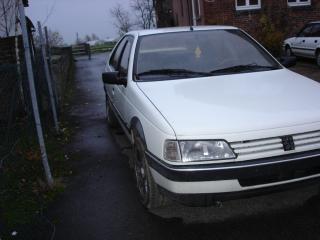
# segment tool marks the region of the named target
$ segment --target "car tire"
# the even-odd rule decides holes
[[[294,56],[294,55],[290,46],[287,45],[285,49],[285,55],[288,57]]]
[[[316,54],[316,62],[319,68],[320,66],[320,52],[319,50]]]
[[[133,145],[134,167],[134,174],[139,194],[139,198],[144,207],[146,207],[149,211],[163,206],[165,202],[164,196],[160,193],[159,188],[155,182],[152,176],[147,159],[146,158],[145,153],[146,147],[142,140],[137,134],[133,133],[134,142]]]
[[[115,114],[111,108],[109,101],[107,99],[106,104],[106,114],[107,114],[106,116],[108,125],[112,128],[117,128],[119,127],[119,123],[117,119]]]

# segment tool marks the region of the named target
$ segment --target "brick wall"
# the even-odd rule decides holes
[[[172,13],[174,21],[174,25],[177,26],[188,26],[192,25],[193,20],[192,19],[192,0],[172,0]],[[205,12],[204,11],[204,2],[201,0],[194,0],[196,5],[198,5],[198,9],[199,8],[201,13]],[[197,24],[200,25],[204,25],[206,20],[202,17],[198,17],[197,20]]]
[[[284,32],[286,37],[292,36],[296,33],[309,21],[320,20],[320,0],[312,0],[311,6],[288,7],[287,0],[261,0],[261,9],[248,11],[247,10],[241,11],[236,11],[235,2],[234,0],[217,0],[209,2],[205,0],[203,0],[204,4],[203,13],[205,24],[210,25],[220,24],[221,25],[231,25],[239,27],[250,33],[252,35],[256,37],[259,33],[261,25],[260,22],[261,17],[264,15],[274,24],[277,30]]]
[[[170,0],[164,0],[160,1],[155,1],[156,14],[157,20],[157,25],[159,28],[164,27],[174,26],[174,21],[172,13],[172,1]]]

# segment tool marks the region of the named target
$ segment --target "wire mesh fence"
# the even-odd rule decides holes
[[[8,157],[19,137],[19,130],[18,132],[19,124],[19,114],[23,111],[22,100],[22,87],[17,73],[17,69],[16,65],[12,64],[7,64],[5,65],[0,65],[0,129],[0,167],[3,165],[4,158]]]
[[[0,53],[6,52],[6,56],[0,59],[0,170],[11,155],[18,141],[26,135],[31,136],[37,136],[36,127],[34,123],[34,118],[30,91],[28,83],[28,76],[23,53],[23,45],[21,39],[17,43],[16,39],[11,37],[6,39],[0,39]],[[45,133],[52,132],[55,128],[55,123],[52,108],[60,110],[63,103],[65,92],[68,85],[69,76],[72,72],[73,62],[72,48],[67,47],[61,48],[53,48],[53,54],[52,59],[44,58],[41,47],[33,44],[32,53],[32,68],[34,75],[34,80],[36,91],[36,100],[38,104],[41,123]],[[51,96],[44,65],[48,63],[50,78],[50,84],[52,88]]]

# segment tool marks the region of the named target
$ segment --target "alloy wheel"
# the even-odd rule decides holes
[[[141,199],[143,203],[147,203],[148,202],[149,186],[147,174],[146,165],[144,159],[144,154],[139,150],[141,149],[136,149],[136,154],[135,169],[135,173],[137,185],[140,195]]]

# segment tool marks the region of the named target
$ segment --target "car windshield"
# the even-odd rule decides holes
[[[179,32],[158,34],[140,37],[137,49],[135,71],[135,79],[138,81],[153,81],[190,78],[199,77],[205,77],[219,75],[265,71],[280,69],[281,67],[268,53],[243,32],[239,30],[209,30],[205,31],[197,31]]]

